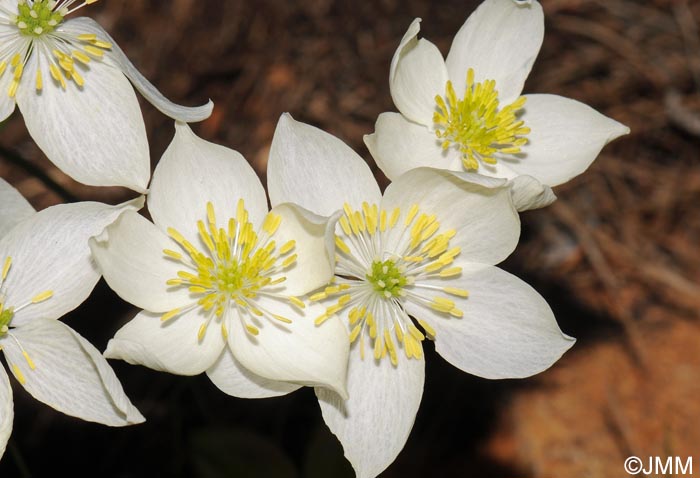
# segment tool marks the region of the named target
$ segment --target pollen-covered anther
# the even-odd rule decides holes
[[[464,168],[468,170],[478,170],[480,162],[491,165],[496,164],[498,155],[515,155],[521,152],[521,148],[528,142],[527,136],[531,131],[519,117],[520,113],[526,102],[526,97],[522,96],[518,98],[511,104],[501,107],[495,80],[474,81],[474,70],[470,68],[467,73],[466,88],[463,98],[459,100],[451,81],[447,81],[445,96],[435,96],[437,110],[433,117],[436,135],[445,151],[453,146],[460,151]]]
[[[208,330],[210,322],[214,320],[221,322],[221,332],[226,338],[229,333],[224,321],[228,310],[236,310],[246,332],[252,336],[257,336],[261,330],[247,319],[264,318],[284,323],[292,323],[288,318],[270,312],[258,304],[256,299],[260,296],[284,298],[296,307],[303,308],[305,304],[298,298],[279,295],[276,288],[287,278],[279,273],[294,266],[298,255],[292,253],[296,246],[293,240],[285,243],[278,249],[273,237],[279,228],[282,217],[270,212],[265,218],[259,231],[255,231],[243,201],[237,203],[235,218],[228,219],[225,227],[219,227],[213,205],[207,202],[206,219],[197,222],[198,239],[205,247],[201,250],[175,229],[168,229],[168,234],[179,246],[181,250],[163,249],[165,259],[176,261],[187,269],[178,271],[177,276],[166,281],[166,285],[171,288],[185,287],[196,300],[189,306],[170,310],[161,316],[161,321],[169,321],[196,307],[204,311],[205,321],[198,330],[198,340],[203,340]]]

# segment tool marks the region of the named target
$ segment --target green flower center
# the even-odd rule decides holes
[[[11,307],[3,310],[1,303],[0,306],[0,337],[6,335],[9,330],[9,326],[13,318],[14,314],[14,308]]]
[[[52,32],[63,21],[64,17],[60,10],[54,12],[55,1],[49,0],[39,0],[30,5],[25,1],[21,1],[18,5],[18,12],[16,24],[22,34],[27,36],[38,37],[46,33]]]
[[[366,276],[367,280],[372,284],[375,290],[387,298],[398,297],[401,293],[403,287],[407,284],[407,280],[402,271],[393,260],[387,260],[383,261],[373,261],[371,269]]]

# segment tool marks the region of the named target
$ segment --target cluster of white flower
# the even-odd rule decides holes
[[[359,478],[377,476],[394,460],[408,439],[424,388],[424,340],[434,341],[435,350],[458,369],[489,379],[527,377],[545,370],[573,345],[574,339],[562,333],[546,301],[526,283],[495,266],[513,253],[520,235],[519,211],[546,206],[556,199],[551,189],[586,170],[606,143],[628,132],[628,128],[576,101],[552,95],[520,95],[545,34],[542,7],[535,1],[485,0],[460,29],[445,60],[433,43],[418,37],[420,20],[416,19],[401,40],[390,67],[390,91],[399,113],[382,113],[364,143],[391,183],[383,194],[364,160],[338,138],[283,114],[272,140],[267,174],[270,208],[265,190],[247,161],[236,151],[198,139],[186,124],[208,118],[212,104],[192,109],[172,104],[140,75],[107,33],[90,18],[65,19],[70,13],[97,0],[0,0],[0,121],[8,117],[17,105],[33,138],[51,161],[67,174],[88,185],[120,185],[147,195],[117,206],[88,202],[59,205],[37,212],[6,182],[0,182],[0,345],[11,373],[32,396],[65,414],[113,426],[141,423],[144,419],[128,399],[105,357],[181,375],[206,374],[220,390],[235,397],[258,398],[284,395],[303,386],[314,386],[325,422],[340,441]],[[103,354],[58,319],[84,302],[102,274],[117,295],[144,310],[117,332]],[[176,120],[174,137],[151,177],[145,126],[131,84],[162,112]],[[12,430],[13,404],[9,378],[0,367],[0,457]],[[137,213],[146,202],[152,222]]]

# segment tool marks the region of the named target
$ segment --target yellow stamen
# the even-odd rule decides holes
[[[428,336],[432,338],[436,337],[436,333],[434,329],[425,321],[419,318],[418,322],[423,328]]]
[[[181,308],[177,308],[163,314],[161,317],[161,321],[164,322],[169,320],[176,316],[181,312]]]
[[[53,291],[49,290],[48,290],[38,294],[31,299],[31,302],[35,304],[46,300],[52,297],[53,295]]]
[[[36,369],[36,365],[35,364],[26,351],[23,350],[22,352],[23,356],[25,359],[31,370],[35,370]]]
[[[12,367],[13,373],[14,375],[20,383],[20,384],[24,385],[26,383],[26,379],[23,374],[19,368],[16,364],[13,364]]]
[[[465,298],[469,296],[469,292],[467,290],[458,288],[450,287],[446,287],[442,290],[446,293],[457,296],[461,297],[465,297]]]
[[[293,296],[289,296],[288,299],[292,304],[300,308],[305,308],[305,305],[303,301],[298,298]]]
[[[2,281],[4,281],[7,277],[12,264],[12,258],[8,256],[5,260],[2,271]]]

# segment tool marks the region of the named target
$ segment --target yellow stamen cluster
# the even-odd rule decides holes
[[[34,362],[26,351],[10,331],[10,326],[15,314],[24,308],[30,305],[39,303],[49,299],[53,296],[53,291],[49,290],[40,293],[32,297],[29,302],[18,307],[6,307],[4,302],[5,298],[5,294],[6,280],[12,266],[12,257],[6,257],[0,275],[0,339],[9,335],[17,344],[21,351],[24,359],[31,370],[35,370],[36,366]],[[26,383],[26,378],[17,364],[11,364],[13,373],[18,380],[22,384]]]
[[[277,248],[276,242],[270,239],[278,229],[282,219],[279,215],[270,212],[265,218],[259,235],[249,221],[243,200],[239,200],[235,218],[229,218],[225,228],[217,226],[213,204],[207,203],[207,221],[198,221],[199,238],[206,247],[205,251],[200,251],[180,233],[171,227],[167,233],[181,248],[183,252],[167,249],[163,251],[167,258],[178,261],[188,266],[188,270],[178,271],[178,277],[167,281],[167,285],[173,287],[187,287],[190,293],[197,298],[195,305],[201,307],[209,317],[199,329],[199,340],[203,339],[210,321],[215,318],[221,319],[229,306],[256,317],[266,316],[285,323],[291,323],[289,319],[269,312],[256,305],[254,300],[258,295],[266,293],[264,289],[277,286],[286,280],[284,275],[273,276],[293,266],[296,262],[295,241],[291,240]],[[167,321],[181,314],[185,309],[175,309],[163,314],[162,320]],[[259,329],[251,323],[245,323],[246,330],[252,335],[258,335]],[[290,303],[303,309],[304,303],[295,297],[287,297]],[[225,338],[228,334],[225,322],[221,320],[221,331]]]
[[[499,109],[498,93],[495,80],[486,80],[482,83],[474,83],[474,70],[470,68],[467,74],[467,84],[463,99],[458,99],[451,81],[447,81],[445,98],[437,94],[435,98],[438,112],[434,112],[435,134],[442,143],[442,149],[447,150],[454,144],[462,154],[463,167],[468,170],[478,170],[480,161],[489,164],[497,164],[496,154],[517,154],[521,152],[521,147],[528,142],[526,135],[530,134],[530,128],[526,127],[524,122],[517,117],[527,100],[523,95],[510,104]]]
[[[72,81],[79,87],[84,87],[84,79],[76,67],[76,64],[88,65],[93,58],[98,59],[102,59],[105,51],[111,49],[112,45],[110,43],[99,40],[95,34],[81,34],[76,38],[81,42],[80,49],[76,49],[66,52],[56,49],[52,50],[53,58],[49,66],[50,74],[54,81],[61,86],[62,89],[66,89],[66,80]],[[42,90],[41,70],[37,70],[36,90]]]
[[[316,324],[320,324],[342,310],[349,308],[348,317],[351,329],[350,338],[352,343],[359,341],[361,358],[365,357],[365,334],[373,343],[373,356],[377,361],[389,355],[392,364],[398,365],[398,347],[402,346],[407,358],[422,358],[422,342],[426,337],[435,338],[435,331],[426,321],[418,320],[425,333],[415,326],[404,310],[403,302],[416,301],[437,311],[459,319],[464,315],[451,299],[438,296],[426,297],[420,294],[421,279],[450,278],[461,274],[461,268],[452,266],[454,259],[460,252],[460,247],[449,248],[449,241],[455,234],[454,229],[439,233],[440,225],[435,216],[421,213],[417,205],[412,206],[404,216],[398,207],[390,212],[364,202],[361,211],[354,210],[346,203],[339,223],[342,233],[336,236],[337,256],[337,282],[310,297],[313,302],[340,295],[335,303],[327,308],[324,314],[316,319]],[[449,295],[467,297],[467,291],[453,287],[431,287]],[[390,252],[383,249],[388,242],[396,243],[396,248]]]

